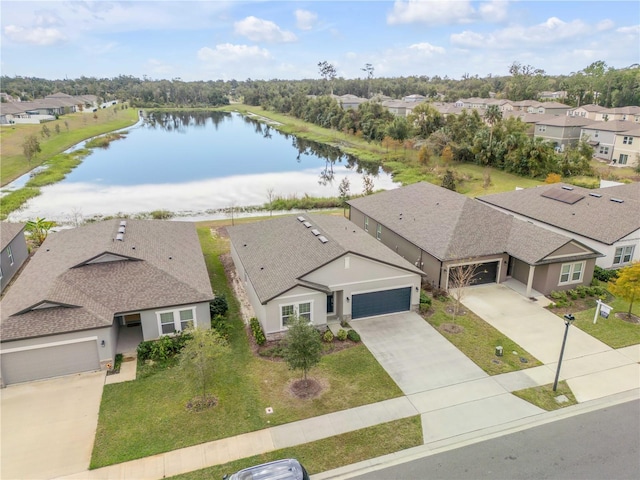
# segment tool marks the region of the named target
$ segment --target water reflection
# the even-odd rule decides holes
[[[355,157],[342,154],[339,149],[281,133],[274,128],[247,117],[225,112],[188,112],[172,113],[154,112],[140,129],[131,129],[126,139],[114,142],[109,150],[96,150],[61,183],[42,188],[42,195],[29,201],[23,210],[10,215],[11,220],[18,221],[41,217],[64,222],[73,212],[80,212],[85,218],[99,215],[134,214],[163,209],[175,212],[201,212],[224,208],[263,205],[268,202],[268,192],[283,197],[311,195],[321,197],[338,196],[338,184],[347,177],[354,195],[364,191],[363,176],[372,176],[375,189],[388,189],[396,186],[389,175],[372,163],[359,164]]]

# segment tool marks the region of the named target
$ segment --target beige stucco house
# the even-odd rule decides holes
[[[564,235],[552,232],[498,211],[474,199],[428,183],[423,182],[349,201],[351,221],[381,243],[424,271],[426,281],[439,288],[448,289],[454,268],[462,265],[476,270],[472,284],[501,283],[510,278],[522,283],[528,297],[534,290],[543,294],[590,283],[596,259],[600,254],[593,249]]]
[[[231,244],[231,253],[239,278],[243,283],[254,312],[268,337],[276,337],[284,333],[293,314],[303,317],[315,326],[323,326],[327,323],[406,311],[416,308],[419,303],[419,291],[422,271],[360,230],[345,218],[327,215],[311,215],[305,214],[233,226],[228,228]]]

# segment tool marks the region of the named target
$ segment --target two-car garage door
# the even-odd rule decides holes
[[[85,371],[100,370],[100,365],[97,348],[97,343],[95,339],[74,342],[14,351],[9,350],[1,354],[3,383],[7,385],[11,384],[59,376]]]
[[[352,295],[352,318],[354,319],[387,314],[410,310],[411,302],[411,287],[394,289]]]

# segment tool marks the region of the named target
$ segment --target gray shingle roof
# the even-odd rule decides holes
[[[2,341],[111,325],[115,314],[120,313],[209,301],[213,296],[199,241],[193,223],[134,220],[127,220],[123,241],[115,240],[121,220],[111,220],[50,234],[2,300],[0,334]],[[131,260],[95,263],[86,263],[105,254],[119,256]],[[29,310],[43,302],[71,306]]]
[[[348,201],[352,206],[440,260],[444,261],[507,253],[533,264],[540,262],[548,255],[570,241],[569,237],[551,232],[519,220],[468,197],[432,184],[421,182],[412,185]]]
[[[562,189],[562,184],[547,185],[478,197],[480,201],[562,229],[610,245],[634,231],[640,228],[640,184],[635,183],[622,186],[591,190],[573,186],[571,191],[585,196],[572,205],[543,196],[543,194]],[[623,199],[624,203],[611,202],[612,198]],[[589,194],[600,194],[600,199]]]
[[[0,251],[4,250],[10,243],[25,227],[25,223],[20,223],[0,222]]]
[[[314,226],[306,228],[294,215],[271,220],[238,225],[227,229],[232,242],[261,302],[264,303],[300,284],[311,286],[302,278],[309,273],[349,252],[366,257],[416,273],[421,274],[420,270],[344,218],[326,215],[307,215],[302,215]],[[312,233],[311,229],[317,229],[328,241],[324,244]]]

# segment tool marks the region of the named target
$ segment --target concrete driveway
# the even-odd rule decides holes
[[[106,372],[93,372],[10,386],[0,391],[1,425],[1,434],[0,456],[1,460],[0,479],[46,479],[88,470],[96,431],[99,409]]]
[[[563,320],[537,303],[500,284],[494,284],[467,288],[461,303],[545,364],[551,364],[558,361],[565,325]],[[565,361],[591,355],[611,351],[610,347],[577,328],[570,328],[564,355]]]
[[[408,312],[356,320],[352,320],[350,324],[361,336],[362,340],[374,356],[406,395],[409,395],[438,388],[488,377],[483,371],[440,334],[415,312]]]

